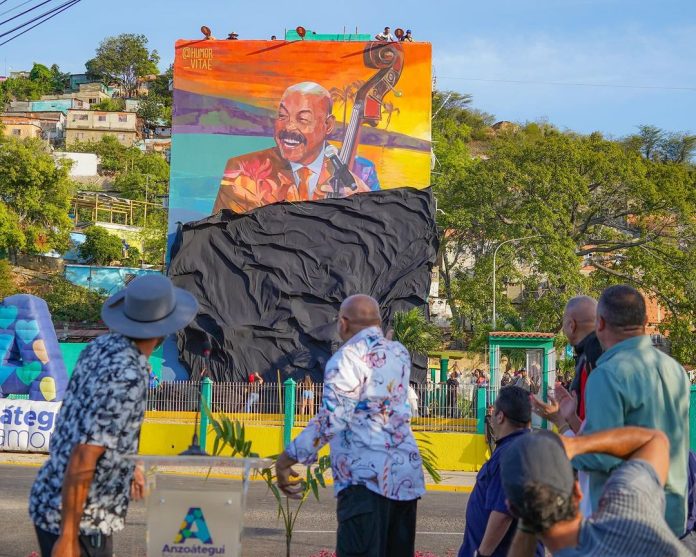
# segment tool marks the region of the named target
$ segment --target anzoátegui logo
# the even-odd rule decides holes
[[[225,555],[225,546],[215,546],[206,521],[202,511],[200,507],[191,507],[188,511],[182,522],[178,532],[174,539],[173,545],[165,544],[162,549],[162,555],[181,554],[206,555]],[[199,542],[192,545],[187,545],[187,541]]]

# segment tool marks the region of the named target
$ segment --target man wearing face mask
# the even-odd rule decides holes
[[[302,82],[289,87],[281,97],[274,127],[275,147],[231,158],[227,163],[214,206],[213,214],[224,208],[240,213],[271,203],[282,201],[302,201],[322,199],[335,190],[331,182],[336,172],[330,152],[334,148],[328,145],[327,140],[335,128],[335,118],[332,113],[332,101],[330,93],[322,86],[313,82]],[[341,187],[340,196],[371,191],[361,178],[351,171],[357,189]]]
[[[411,365],[409,354],[402,344],[385,337],[382,330],[379,304],[367,295],[354,295],[346,299],[340,307],[338,327],[339,335],[344,343],[325,366],[322,406],[303,431],[289,444],[276,463],[278,487],[291,498],[299,498],[302,490],[291,467],[298,462],[306,465],[314,462],[320,449],[329,442],[335,493],[337,498],[337,557],[401,557],[414,554],[417,501],[425,491],[421,457],[410,426],[411,410],[408,401],[408,390]]]
[[[98,338],[84,349],[73,371],[50,444],[50,456],[39,472],[31,490],[29,512],[35,527],[42,557],[111,557],[113,553],[112,533],[123,529],[129,499],[143,497],[144,475],[126,456],[137,452],[139,435],[144,415],[149,376],[148,358],[167,336],[186,326],[196,316],[198,305],[192,294],[174,286],[168,278],[160,275],[149,275],[135,279],[123,290],[106,300],[102,309],[102,318],[111,332]]]

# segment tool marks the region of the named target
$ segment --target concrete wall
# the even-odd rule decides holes
[[[94,177],[98,175],[98,167],[99,159],[97,155],[92,153],[81,153],[55,152],[53,155],[55,159],[71,159],[73,162],[70,172],[70,177]]]
[[[175,455],[186,449],[190,445],[194,424],[195,414],[191,412],[147,412],[140,439],[140,454]],[[441,470],[474,472],[479,470],[488,455],[484,435],[461,433],[424,433],[416,432],[416,438],[427,437],[431,448],[438,457],[438,468]],[[252,440],[252,450],[264,457],[280,454],[283,448],[283,427],[246,424],[247,440]],[[209,428],[206,448],[211,454],[215,437],[213,430]],[[301,432],[302,428],[293,428],[293,438]],[[321,454],[328,454],[328,447],[324,447]]]
[[[65,130],[65,141],[67,145],[80,141],[93,141],[97,142],[107,135],[113,135],[123,146],[132,146],[137,139],[137,135],[135,131],[130,132],[128,131],[92,130],[70,129]]]
[[[4,125],[3,131],[5,136],[19,138],[17,139],[34,138],[41,138],[42,134],[42,130],[38,120],[34,120],[33,123],[15,121],[8,119],[3,119],[2,122]]]
[[[34,112],[59,111],[66,115],[69,109],[78,108],[74,99],[58,99],[54,100],[48,100],[32,101],[30,110]]]

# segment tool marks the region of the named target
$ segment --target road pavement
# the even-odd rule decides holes
[[[27,514],[28,493],[38,468],[31,466],[16,466],[4,464],[0,466],[0,557],[26,557],[37,549],[33,528]],[[452,492],[428,492],[419,503],[416,545],[418,550],[431,552],[439,557],[455,557],[460,544],[464,525],[464,512],[468,498],[468,493]],[[277,513],[274,499],[261,482],[252,482],[249,491],[243,537],[243,557],[285,557],[285,542],[281,523],[276,520]],[[331,489],[322,492],[320,502],[313,499],[306,503],[297,521],[292,546],[292,557],[309,557],[325,548],[334,548],[336,527],[335,504]],[[115,537],[115,556],[120,557],[140,557],[145,555],[145,505],[141,502],[131,505],[125,530]],[[187,478],[175,477],[166,480],[178,485],[186,485]],[[213,483],[222,480],[208,480]]]

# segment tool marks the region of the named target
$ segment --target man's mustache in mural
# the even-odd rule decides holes
[[[307,144],[307,141],[304,135],[299,132],[293,132],[284,130],[279,132],[278,136],[281,141],[292,147],[297,146],[301,144]]]

